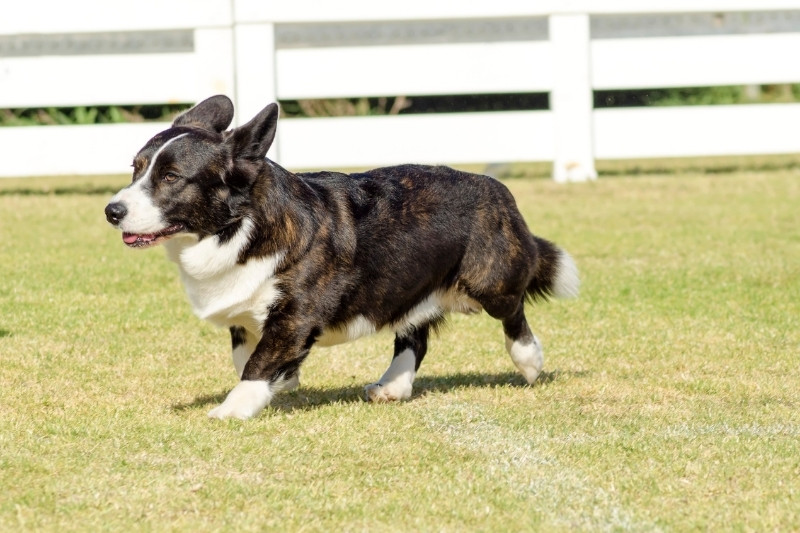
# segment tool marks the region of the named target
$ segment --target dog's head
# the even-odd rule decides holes
[[[271,104],[244,126],[226,131],[234,116],[233,104],[227,97],[219,95],[205,100],[176,118],[172,127],[158,134],[145,144],[133,160],[133,182],[117,193],[105,208],[106,219],[123,232],[123,241],[128,246],[141,248],[154,245],[181,233],[195,235],[200,238],[218,233],[241,219],[240,207],[248,201],[251,184],[267,165],[266,154],[274,138],[278,115],[277,104]]]

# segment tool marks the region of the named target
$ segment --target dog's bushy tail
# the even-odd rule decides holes
[[[527,296],[533,300],[540,299],[545,299],[549,297],[564,298],[574,298],[579,294],[580,280],[578,270],[574,261],[568,253],[554,244],[537,236],[533,236],[538,254],[536,271],[527,288]]]

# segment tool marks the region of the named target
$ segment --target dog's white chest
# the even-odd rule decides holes
[[[270,308],[280,295],[276,280],[273,276],[274,268],[270,268],[272,262],[270,258],[251,261],[244,265],[236,265],[231,270],[208,279],[197,280],[181,269],[181,277],[194,312],[198,317],[220,326],[240,325],[253,332],[261,331]]]
[[[243,225],[242,230],[231,240],[221,245],[216,237],[198,241],[191,239],[173,239],[165,243],[168,257],[178,264],[182,281],[194,312],[198,317],[224,327],[235,325],[242,326],[252,332],[260,332],[271,307],[281,294],[274,274],[283,257],[283,253],[252,259],[242,264],[237,262],[240,251],[244,245],[251,229],[249,223]]]

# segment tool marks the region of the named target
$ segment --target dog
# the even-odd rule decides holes
[[[195,315],[230,330],[233,363],[240,381],[208,417],[248,419],[260,413],[277,393],[299,386],[299,368],[312,347],[343,343],[386,329],[395,333],[394,354],[390,365],[378,381],[365,387],[367,399],[376,403],[410,398],[414,379],[427,350],[429,333],[442,324],[448,312],[476,313],[483,310],[502,323],[508,354],[528,383],[534,383],[543,368],[543,348],[526,321],[524,305],[527,300],[577,296],[580,283],[576,266],[569,253],[530,232],[509,190],[495,179],[439,166],[402,165],[346,175],[334,172],[292,173],[265,157],[275,136],[279,112],[277,104],[270,104],[245,125],[228,131],[234,112],[233,103],[220,94],[203,101],[177,117],[170,128],[154,136],[134,157],[132,183],[114,195],[105,209],[106,220],[122,232],[122,240],[130,248],[147,248],[163,243],[169,259],[175,262]]]

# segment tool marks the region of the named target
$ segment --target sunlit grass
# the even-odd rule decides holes
[[[792,530],[800,527],[800,369],[796,363],[800,347],[800,172],[792,168],[708,174],[693,171],[633,178],[620,175],[585,184],[558,185],[546,180],[520,178],[507,181],[532,229],[569,249],[583,272],[581,298],[530,307],[527,316],[545,346],[545,376],[533,387],[525,386],[505,352],[501,327],[487,316],[456,316],[432,343],[410,403],[374,406],[361,401],[361,387],[379,376],[389,363],[392,338],[384,336],[313,352],[303,369],[301,389],[276,399],[274,406],[249,423],[208,421],[206,414],[235,383],[226,333],[193,318],[174,268],[159,251],[127,251],[101,214],[108,197],[126,178],[0,182],[0,526],[0,530],[84,531],[89,530],[448,530]]]

